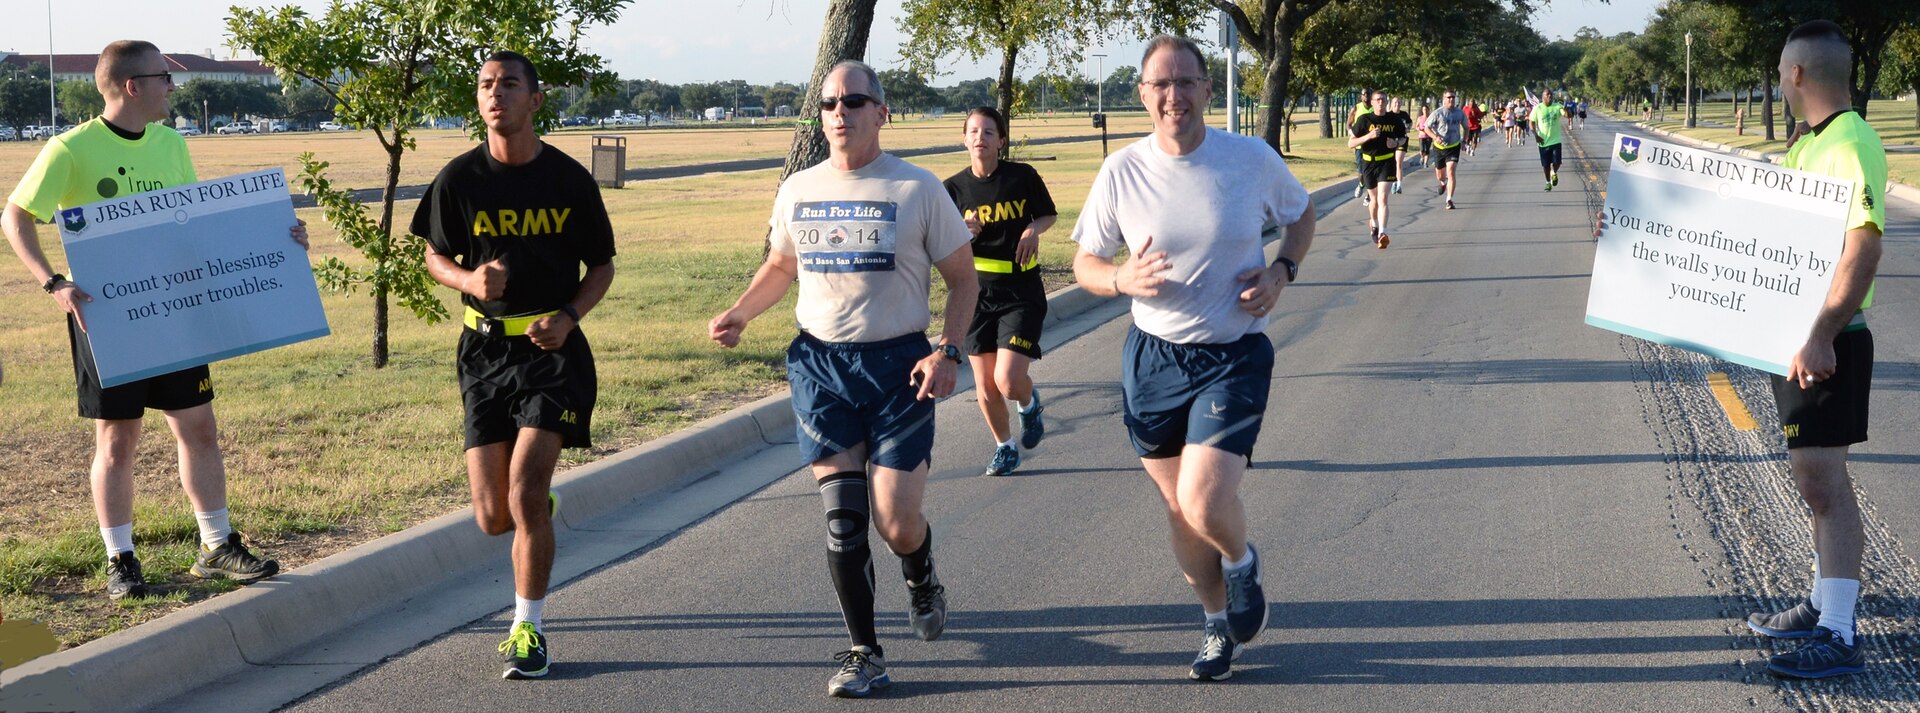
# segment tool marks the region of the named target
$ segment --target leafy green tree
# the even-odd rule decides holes
[[[283,106],[284,116],[296,122],[309,125],[322,121],[332,119],[334,107],[333,97],[308,81],[290,85],[283,85],[281,99]]]
[[[63,120],[69,123],[77,123],[98,116],[104,109],[104,99],[93,82],[80,80],[68,80],[60,83],[57,89],[58,103]]]
[[[719,106],[721,100],[718,88],[715,84],[691,83],[680,86],[680,97],[682,105],[689,111],[697,114],[710,107]]]
[[[34,77],[29,72],[14,72],[0,78],[0,123],[20,129],[49,119],[48,84],[46,80]]]
[[[404,155],[415,147],[414,128],[430,116],[461,116],[476,133],[483,129],[475,102],[475,78],[486,54],[509,48],[533,58],[545,84],[590,86],[595,91],[611,91],[615,77],[598,71],[603,61],[580,46],[587,26],[612,24],[628,0],[336,0],[317,17],[294,5],[273,9],[232,6],[227,24],[231,45],[251,51],[276,68],[284,82],[305,78],[333,97],[338,119],[370,129],[387,157],[385,189],[377,219],[325,176],[329,164],[303,153],[301,181],[345,241],[367,258],[367,267],[355,267],[333,256],[325,259],[316,274],[330,289],[352,291],[365,285],[374,298],[373,366],[384,367],[388,360],[388,297],[430,324],[449,317],[424,266],[424,241],[405,232],[394,235],[394,204]],[[557,106],[542,105],[537,120],[542,127],[555,124]]]
[[[799,86],[786,82],[776,82],[775,84],[765,87],[760,94],[763,107],[771,114],[780,106],[797,107],[805,93]],[[893,94],[893,85],[888,84],[890,100]],[[920,83],[920,87],[925,87],[924,83]]]
[[[615,110],[626,110],[631,102],[623,101],[616,90],[602,93],[589,93],[566,108],[566,114],[574,116],[586,116],[597,120],[611,116]]]
[[[963,81],[945,89],[941,93],[948,109],[956,111],[966,111],[976,107],[994,105],[995,99],[994,85],[996,80],[989,78]]]
[[[1881,76],[1880,88],[1885,95],[1896,97],[1911,91],[1915,104],[1915,128],[1920,130],[1920,25],[1905,27],[1893,36],[1887,45],[1889,58]]]

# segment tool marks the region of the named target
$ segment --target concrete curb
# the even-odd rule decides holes
[[[1632,125],[1642,131],[1654,134],[1696,147],[1716,150],[1756,160],[1777,164],[1784,160],[1785,154],[1780,152],[1762,152],[1699,139],[1667,130],[1649,126],[1636,120]],[[1920,189],[1900,182],[1890,180],[1885,192],[1890,195],[1920,207]]]
[[[0,672],[0,710],[51,710],[113,713],[144,710],[253,666],[267,665],[324,636],[355,625],[500,555],[499,541],[478,531],[469,507],[336,554],[270,580],[194,605],[174,614]],[[782,391],[620,454],[574,469],[557,478],[553,488],[565,498],[558,527],[574,529],[601,516],[698,479],[770,447],[791,443],[794,422],[788,395]],[[1048,326],[1074,317],[1111,300],[1071,284],[1049,294]],[[1310,200],[1320,218],[1351,199],[1352,179],[1340,179],[1310,191]],[[111,689],[93,684],[113,680]]]

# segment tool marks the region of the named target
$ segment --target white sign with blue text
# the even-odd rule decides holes
[[[1604,210],[1607,226],[1596,246],[1586,324],[1708,355],[1782,375],[1804,343],[1827,296],[1844,242],[1846,212],[1857,187],[1851,182],[1705,150],[1620,134],[1614,142]]]
[[[103,385],[109,387],[330,334],[306,252],[289,236],[296,219],[282,170],[272,169],[115,198],[59,211],[58,223],[74,282],[94,299],[82,307],[95,364]]]

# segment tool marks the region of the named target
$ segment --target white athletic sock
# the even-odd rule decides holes
[[[1241,570],[1253,564],[1254,556],[1252,548],[1248,547],[1246,552],[1240,560],[1236,561],[1230,561],[1222,555],[1221,561],[1223,568],[1229,570]]]
[[[195,517],[198,523],[201,541],[206,548],[213,549],[225,544],[231,531],[228,508],[224,508],[211,512],[196,512]]]
[[[1848,646],[1854,645],[1854,614],[1861,583],[1855,579],[1821,578],[1816,584],[1820,601],[1826,606],[1821,608],[1818,625],[1836,632]]]
[[[119,554],[133,552],[134,548],[132,538],[133,524],[129,522],[115,527],[99,528],[105,545],[107,554],[109,559]]]
[[[1227,617],[1226,611],[1224,609],[1216,612],[1210,611],[1203,611],[1206,619],[1210,623],[1216,621],[1225,621]]]
[[[1000,447],[1014,447],[1017,442],[1017,438],[1009,438],[1008,440],[999,444]]]
[[[1025,413],[1031,410],[1034,400],[1031,393],[1027,402],[1023,403],[1016,401],[1015,403],[1019,412]]]
[[[1810,585],[1810,591],[1808,599],[1811,606],[1816,610],[1821,609],[1820,591],[1817,585],[1821,577],[1819,565],[1819,556],[1815,552],[1813,566],[1813,574]]]
[[[526,599],[515,595],[515,614],[513,624],[510,628],[517,627],[520,622],[531,622],[537,630],[541,629],[544,606],[544,598],[535,600]]]

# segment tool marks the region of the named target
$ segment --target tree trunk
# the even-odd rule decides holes
[[[1265,115],[1265,124],[1262,139],[1277,152],[1283,152],[1281,130],[1287,120],[1285,115],[1287,108],[1285,99],[1288,95],[1293,53],[1292,29],[1275,26],[1275,36],[1267,54],[1269,58],[1266,64],[1267,74],[1264,82],[1261,100]]]
[[[1772,74],[1774,70],[1770,69],[1763,69],[1762,101],[1763,105],[1765,140],[1770,141],[1776,140],[1774,105],[1772,94],[1773,90]]]
[[[1016,46],[1004,48],[995,95],[997,108],[1010,124],[1013,117],[1012,106],[1014,99],[1014,74],[1018,50]]]
[[[1914,92],[1914,96],[1916,108],[1915,119],[1915,128],[1920,131],[1920,73],[1916,73],[1912,81],[1912,88]]]
[[[392,144],[388,148],[389,160],[379,228],[382,244],[374,271],[372,290],[375,303],[375,314],[373,336],[373,366],[377,369],[387,366],[389,355],[388,279],[391,271],[387,268],[396,255],[392,230],[394,208],[402,158],[405,150],[405,129],[396,129]]]
[[[877,0],[832,0],[818,45],[815,64],[805,101],[801,108],[801,121],[797,124],[789,155],[780,178],[782,182],[793,173],[815,165],[828,156],[828,146],[820,126],[819,89],[831,67],[840,61],[865,57]]]
[[[1323,91],[1318,99],[1320,114],[1320,139],[1333,139],[1332,111],[1331,104],[1327,95]]]

